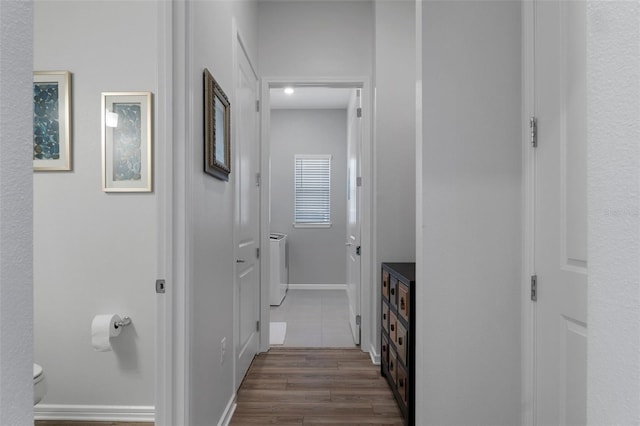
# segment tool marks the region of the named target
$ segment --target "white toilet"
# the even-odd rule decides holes
[[[33,363],[34,388],[34,405],[38,404],[42,399],[46,393],[46,382],[44,374],[43,369],[40,365]]]

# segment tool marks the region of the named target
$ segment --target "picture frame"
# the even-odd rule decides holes
[[[102,125],[102,188],[104,192],[153,192],[153,169],[152,92],[103,92],[101,113]]]
[[[33,76],[33,96],[34,102],[33,125],[33,171],[72,171],[72,145],[71,136],[72,132],[71,97],[71,73],[67,71],[34,71]]]
[[[230,122],[231,114],[230,103],[225,93],[209,71],[205,68],[203,73],[204,87],[204,172],[223,181],[228,181],[231,170],[230,133]]]

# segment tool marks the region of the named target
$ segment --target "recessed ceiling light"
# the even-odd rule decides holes
[[[284,93],[288,95],[292,95],[294,93],[294,89],[291,87],[287,87],[284,89]]]

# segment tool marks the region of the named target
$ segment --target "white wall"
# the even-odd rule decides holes
[[[347,110],[271,110],[271,231],[287,233],[289,242],[289,283],[294,284],[346,284],[346,253],[344,247],[346,236],[347,122]],[[294,228],[294,157],[298,154],[332,154],[331,171],[331,228]]]
[[[0,94],[0,207],[0,425],[24,425],[33,424],[32,339],[32,285],[33,281],[32,228],[32,133],[33,90],[32,83],[32,2],[0,2]]]
[[[587,7],[588,127],[588,251],[589,266],[588,305],[589,328],[587,374],[588,378],[587,420],[590,425],[615,424],[624,425],[640,423],[640,300],[638,289],[640,278],[640,89],[640,5],[636,2],[589,2]]]
[[[418,346],[422,350],[417,357],[417,425],[514,425],[520,423],[520,285],[521,173],[520,128],[521,26],[520,3],[516,1],[422,2],[422,51],[422,76],[422,139],[421,190],[418,208],[423,228],[419,230],[418,287],[417,298]]]
[[[190,137],[188,140],[191,166],[187,176],[191,215],[188,219],[191,257],[189,263],[191,302],[190,313],[192,329],[190,351],[191,358],[190,385],[190,424],[201,425],[217,423],[234,394],[233,331],[234,313],[233,309],[234,249],[233,234],[234,176],[232,172],[228,183],[203,173],[203,130],[202,72],[207,67],[231,101],[232,115],[235,99],[233,49],[236,42],[232,29],[232,18],[236,18],[237,24],[250,55],[254,62],[257,49],[256,2],[214,1],[195,1],[190,4],[191,12],[187,28],[191,33],[191,53],[188,59],[189,74],[187,84],[188,113],[186,118]],[[226,336],[227,348],[224,363],[220,365],[220,340]]]
[[[156,4],[152,2],[70,1],[42,2],[35,3],[34,64],[35,70],[70,70],[73,74],[73,172],[34,173],[34,190],[35,360],[43,366],[49,385],[44,405],[88,405],[153,406],[154,402],[155,277],[156,259],[156,194],[108,194],[101,191],[101,91],[157,91]],[[131,316],[133,323],[114,342],[114,352],[96,353],[92,348],[90,327],[94,314],[114,313]],[[164,171],[158,168],[156,178]]]
[[[376,218],[376,266],[375,282],[380,283],[380,263],[385,262],[415,262],[416,227],[415,222],[415,181],[416,177],[415,152],[415,3],[411,1],[375,1],[375,90],[376,114],[374,127],[375,135],[375,164],[376,188],[375,192]],[[372,291],[374,309],[371,324],[374,330],[379,321],[380,291]],[[373,345],[378,352],[380,347],[379,334],[375,333]]]
[[[371,2],[367,1],[271,1],[259,2],[259,61],[262,77],[327,77],[362,76],[371,75],[373,38],[373,10]]]

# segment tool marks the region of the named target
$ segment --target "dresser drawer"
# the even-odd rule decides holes
[[[383,302],[382,307],[382,319],[381,317],[383,329],[388,333],[389,333],[389,308],[387,304]]]
[[[389,350],[389,373],[394,384],[398,383],[397,382],[397,370],[398,368],[397,357],[396,353],[392,347],[390,347]]]
[[[396,316],[393,312],[389,312],[389,336],[391,341],[395,344],[397,340],[397,329],[398,321]]]
[[[410,310],[409,289],[407,285],[403,282],[399,282],[397,289],[398,307],[397,307],[399,315],[405,319],[408,323],[410,320]]]
[[[389,299],[390,277],[389,272],[383,270],[382,273],[382,293],[383,297],[387,300],[389,300]]]
[[[406,369],[400,364],[398,364],[396,370],[397,368],[397,389],[402,398],[403,401],[406,407],[408,398],[408,377]]]
[[[389,363],[389,342],[386,336],[382,335],[382,345],[381,349],[382,355],[382,362],[384,366],[388,369]]]
[[[398,280],[392,276],[390,277],[389,292],[389,300],[391,304],[395,307],[397,307],[397,294]]]
[[[407,365],[407,331],[401,323],[397,321],[396,326],[396,338],[394,342],[396,347],[398,359],[404,364]]]

